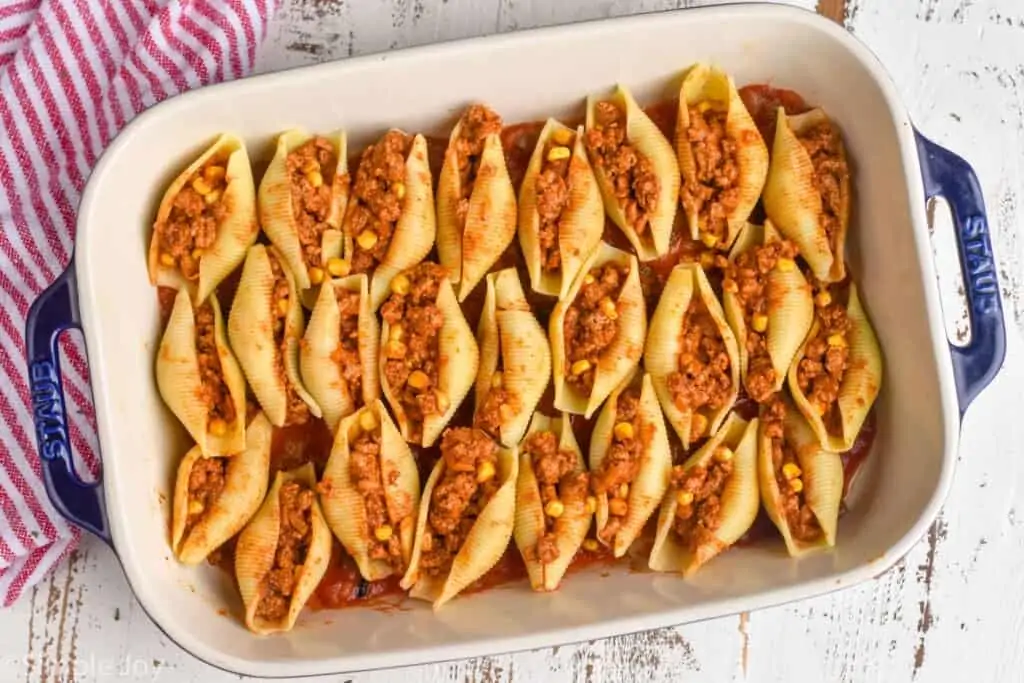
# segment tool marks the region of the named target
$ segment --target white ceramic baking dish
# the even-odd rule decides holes
[[[28,334],[39,443],[51,496],[62,513],[110,542],[141,605],[168,636],[194,655],[223,669],[262,676],[306,675],[387,667],[553,645],[708,618],[820,594],[878,576],[906,552],[933,520],[951,483],[962,411],[1002,364],[1004,332],[981,196],[972,172],[960,159],[917,135],[889,79],[872,54],[843,29],[811,13],[781,6],[736,5],[654,14],[482,38],[382,54],[252,78],[175,97],[136,118],[109,148],[91,177],[80,208],[75,261],[34,306]],[[271,154],[274,134],[295,124],[322,131],[345,127],[355,150],[389,126],[446,135],[457,112],[472,99],[488,102],[510,122],[581,114],[584,95],[622,81],[645,103],[675,95],[681,68],[697,60],[713,61],[731,72],[739,84],[766,82],[796,90],[838,119],[855,164],[856,202],[851,238],[852,263],[883,348],[887,374],[877,408],[879,429],[874,451],[848,502],[835,551],[793,562],[776,541],[724,554],[693,579],[601,567],[571,575],[557,594],[532,594],[524,584],[460,598],[435,615],[425,603],[387,612],[366,608],[304,614],[293,633],[264,639],[248,633],[237,618],[240,602],[226,575],[209,567],[185,568],[174,561],[168,545],[169,494],[175,466],[187,446],[156,392],[152,367],[159,330],[157,298],[148,284],[144,254],[158,196],[174,174],[223,129],[243,134],[255,159]],[[102,486],[87,487],[71,473],[55,343],[61,329],[81,326],[86,338],[104,468]],[[974,336],[967,348],[950,348],[943,330],[925,214],[925,198],[944,194],[954,209]]]

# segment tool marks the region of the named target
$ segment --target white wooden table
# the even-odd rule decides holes
[[[1024,2],[1020,0],[845,0],[845,25],[876,52],[894,79],[916,123],[934,139],[969,158],[982,180],[992,225],[1009,328],[1008,353],[1003,373],[973,406],[964,423],[960,457],[953,490],[937,523],[907,557],[877,581],[815,600],[714,621],[547,650],[342,677],[355,683],[470,681],[498,682],[591,681],[937,681],[1006,682],[1024,680],[1024,433],[1024,353],[1018,331],[1024,328],[1024,267],[1019,225],[1024,221],[1021,165],[1024,160]],[[0,611],[0,681],[107,681],[119,675],[176,682],[217,683],[238,678],[204,666],[164,638],[135,603],[111,552],[87,539],[73,558],[10,610]],[[435,41],[701,3],[657,0],[288,0],[270,29],[259,63],[265,71]],[[942,281],[951,331],[963,331],[955,277]],[[936,218],[935,243],[942,268],[954,264],[948,223]],[[843,14],[844,0],[822,0],[823,9]],[[789,0],[813,10],[815,0]]]

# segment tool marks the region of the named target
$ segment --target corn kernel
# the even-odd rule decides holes
[[[477,472],[477,479],[478,483],[484,483],[493,478],[496,474],[496,469],[494,463],[486,459],[480,466]]]
[[[596,497],[592,496],[587,496],[585,500],[585,509],[588,514],[592,514],[596,512],[597,506],[597,502]]]
[[[411,284],[407,276],[403,274],[397,274],[392,280],[390,286],[392,292],[396,294],[403,295],[408,294]]]
[[[714,248],[718,242],[718,237],[710,233],[704,232],[700,237],[702,243],[708,248]]]
[[[303,173],[307,174],[320,171],[320,165],[316,158],[308,158],[304,163],[302,167]]]
[[[193,260],[199,260],[202,256],[204,252],[201,248],[196,248],[191,251],[191,256]]]
[[[796,478],[789,481],[789,485],[793,492],[798,493],[803,492],[804,486],[802,480],[798,478]]]
[[[219,201],[222,194],[220,190],[213,190],[204,196],[204,202],[208,205],[212,205]]]
[[[373,432],[378,428],[379,424],[376,416],[370,409],[365,409],[359,414],[358,422],[361,429],[365,432]]]
[[[757,313],[751,317],[751,327],[755,332],[762,333],[766,331],[768,324],[768,315]]]
[[[690,429],[690,436],[691,440],[699,437],[704,434],[708,427],[708,419],[703,415],[698,413],[694,413],[691,418]]]
[[[628,511],[628,504],[625,499],[617,498],[613,498],[608,503],[609,513],[614,516],[623,517],[627,515]]]
[[[703,270],[707,270],[711,269],[715,263],[715,254],[711,252],[703,252],[700,256],[700,264]]]
[[[827,340],[829,347],[837,347],[841,348],[846,346],[846,341],[843,335],[836,333],[828,336]]]
[[[550,149],[547,155],[547,160],[553,162],[554,162],[571,158],[571,151],[568,147],[562,146],[555,146]]]
[[[595,282],[595,278],[594,277],[591,273],[587,273],[584,277],[583,282],[584,285],[589,285],[594,283]]]
[[[282,298],[277,300],[277,308],[279,312],[282,316],[287,314],[289,310],[289,300],[286,298]]]
[[[788,480],[792,480],[799,477],[802,473],[801,469],[796,463],[788,462],[783,465],[782,470],[783,476]]]
[[[210,434],[216,437],[220,437],[226,434],[228,425],[227,425],[226,421],[220,418],[213,418],[208,425],[208,430]]]
[[[447,396],[447,395],[441,392],[435,392],[435,398],[437,405],[438,410],[443,414],[449,409],[450,405],[450,401]]]
[[[375,538],[380,542],[386,542],[393,536],[393,528],[388,524],[383,524],[375,529],[374,534]]]
[[[211,185],[215,185],[225,178],[226,174],[226,170],[225,167],[217,165],[212,165],[206,167],[203,171],[203,177],[206,182]]]
[[[173,267],[175,264],[175,260],[174,256],[169,253],[165,252],[160,254],[160,260],[161,264],[167,267]]]
[[[682,490],[677,493],[676,497],[676,501],[679,506],[686,507],[692,504],[694,500],[694,494],[691,492],[686,490]]]
[[[323,270],[319,267],[313,266],[308,269],[308,274],[310,282],[314,285],[317,285],[323,282],[325,274]]]
[[[557,144],[567,146],[573,141],[574,134],[572,130],[565,128],[556,128],[552,134],[552,138]]]
[[[502,387],[503,383],[503,373],[499,372],[495,372],[492,376],[490,385],[492,389],[498,389]]]
[[[571,374],[575,376],[581,375],[586,372],[591,368],[591,364],[589,360],[585,359],[581,359],[572,364],[570,370]]]
[[[583,541],[582,545],[583,549],[589,552],[596,552],[599,548],[599,544],[597,540],[592,538],[588,538]]]
[[[407,346],[402,341],[391,339],[385,344],[385,348],[384,350],[386,358],[394,360],[400,360],[405,358],[407,354]]]
[[[618,311],[614,302],[611,298],[605,297],[600,302],[600,307],[605,316],[612,320],[616,320],[618,317]]]
[[[733,451],[729,447],[721,446],[715,450],[714,457],[716,461],[723,463],[733,460],[734,455]]]
[[[796,268],[796,263],[792,259],[786,258],[779,258],[776,264],[776,269],[782,272],[793,272]]]
[[[350,264],[347,260],[337,257],[330,257],[327,262],[327,271],[334,277],[343,277],[349,275],[351,268]]]
[[[713,103],[709,100],[705,100],[698,103],[697,106],[698,112],[703,114],[709,110],[713,107]]]
[[[430,383],[430,378],[424,371],[416,370],[409,374],[407,381],[408,384],[415,389],[424,389],[428,387]]]
[[[370,250],[378,243],[378,237],[376,233],[370,230],[364,230],[356,237],[356,241],[363,250]]]
[[[618,487],[617,494],[617,498],[623,499],[627,499],[629,494],[629,483],[623,483]]]
[[[734,293],[738,293],[738,285],[734,279],[728,278],[724,278],[722,284],[722,288],[724,292]]]
[[[393,341],[401,341],[404,336],[404,328],[399,322],[389,327],[388,338]]]
[[[552,518],[557,519],[564,513],[565,509],[564,505],[559,499],[554,499],[547,503],[544,508],[545,515]]]
[[[202,502],[198,500],[190,500],[188,506],[188,515],[198,515],[204,511],[204,506]]]
[[[207,181],[201,177],[196,177],[191,184],[192,188],[199,194],[204,196],[210,193],[213,189]]]
[[[321,187],[323,185],[324,181],[322,174],[318,171],[313,171],[307,173],[305,177],[312,187],[317,188]]]
[[[628,422],[620,422],[614,426],[613,431],[614,437],[618,440],[623,440],[632,439],[634,436],[634,431],[632,423]]]
[[[825,307],[831,304],[832,300],[831,294],[827,290],[823,290],[815,296],[815,304],[819,307]]]
[[[396,196],[399,200],[403,199],[406,194],[406,187],[404,183],[399,182],[392,185]]]

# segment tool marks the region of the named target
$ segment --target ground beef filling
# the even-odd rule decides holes
[[[447,574],[454,558],[461,548],[478,516],[500,486],[497,457],[498,447],[482,430],[465,427],[448,428],[443,434],[440,448],[445,468],[431,495],[430,510],[421,543],[421,570],[429,576],[441,576]]]
[[[284,618],[288,612],[299,571],[306,561],[312,538],[312,509],[314,494],[310,488],[296,481],[289,481],[281,486],[279,493],[280,525],[273,565],[263,581],[263,592],[255,611],[255,617],[274,623]]]
[[[402,211],[403,202],[407,189],[405,185],[406,160],[412,145],[412,137],[398,130],[390,130],[378,141],[363,151],[356,172],[346,217],[345,230],[353,242],[353,253],[351,259],[351,271],[355,273],[370,272],[384,259]]]
[[[842,194],[840,189],[849,177],[849,169],[842,152],[842,142],[838,132],[833,126],[826,122],[813,127],[798,137],[810,157],[813,167],[813,183],[821,198],[822,204],[821,220],[830,244],[833,244],[841,225],[841,211]]]
[[[594,114],[594,126],[585,132],[585,143],[590,152],[593,163],[602,170],[612,188],[628,224],[632,226],[638,237],[644,235],[648,228],[651,215],[654,211],[660,190],[660,184],[651,161],[637,150],[627,139],[625,111],[612,102],[602,101],[596,104]]]
[[[728,230],[728,216],[737,206],[740,198],[738,153],[737,144],[726,134],[726,122],[727,112],[711,109],[701,110],[700,106],[688,106],[690,123],[686,132],[695,161],[695,176],[683,184],[680,193],[680,201],[688,216],[696,216],[702,236],[712,236],[718,244],[726,237]]]
[[[228,458],[208,458],[202,457],[195,460],[189,475],[187,494],[188,507],[184,533],[188,534],[219,497],[225,487]]]
[[[609,448],[598,469],[591,476],[592,491],[597,495],[608,495],[608,523],[598,535],[601,540],[608,542],[615,536],[628,513],[629,488],[639,473],[644,445],[649,439],[648,428],[639,412],[640,386],[631,386],[617,397],[615,423]]]
[[[201,396],[208,408],[208,429],[213,433],[226,431],[227,426],[236,419],[236,408],[223,374],[215,336],[215,315],[211,305],[208,301],[196,309],[195,320],[197,360],[201,383]]]
[[[502,127],[502,120],[498,114],[483,105],[474,104],[467,109],[461,120],[459,136],[452,142],[459,174],[461,192],[456,209],[456,217],[460,230],[464,227],[471,197],[480,165],[486,138],[494,134],[500,134]]]
[[[389,517],[380,461],[381,451],[381,439],[379,430],[375,425],[373,430],[363,431],[350,442],[350,475],[352,484],[363,498],[365,506],[368,532],[368,552],[370,559],[388,561],[397,573],[403,573],[405,568],[397,526],[409,512],[394,520]]]
[[[575,136],[572,132],[562,129],[557,129],[545,145],[540,169],[535,181],[535,187],[538,218],[538,237],[542,270],[557,271],[561,266],[561,254],[559,248],[559,221],[569,201],[570,188],[568,174]]]
[[[816,315],[819,326],[816,334],[807,344],[797,369],[798,386],[818,413],[823,416],[830,433],[836,434],[839,420],[837,399],[842,382],[849,364],[848,336],[851,325],[844,306],[840,303],[830,303],[816,308]]]
[[[673,467],[671,478],[671,484],[677,503],[672,528],[685,548],[693,554],[699,547],[716,542],[714,535],[722,521],[722,495],[733,469],[732,459],[723,457],[725,450],[719,450],[707,465],[698,465],[685,470],[682,466]]]
[[[628,268],[614,263],[608,263],[593,269],[584,277],[584,281],[577,295],[566,312],[563,327],[564,331],[566,366],[566,383],[583,394],[589,394],[593,387],[596,370],[600,356],[613,342],[618,331],[618,309],[617,302],[628,274]]]
[[[301,399],[286,373],[284,362],[287,352],[286,319],[290,305],[291,292],[286,274],[274,253],[267,252],[274,280],[271,299],[271,309],[273,317],[273,326],[274,343],[279,352],[275,356],[274,369],[286,391],[286,410],[285,425],[305,423],[309,418],[308,406]]]
[[[699,410],[703,408],[713,411],[723,407],[733,388],[730,373],[730,362],[720,330],[700,296],[694,296],[683,316],[680,329],[680,349],[678,357],[678,369],[669,374],[666,382],[676,408],[683,412]]]
[[[166,267],[178,269],[186,279],[195,280],[199,278],[199,260],[204,252],[212,247],[216,239],[218,225],[226,218],[228,211],[223,198],[223,193],[226,188],[226,159],[210,159],[173,198],[168,218],[156,224],[155,229],[158,239],[160,263]]]
[[[586,472],[575,472],[578,462],[576,454],[568,449],[560,450],[555,433],[547,431],[533,433],[523,445],[523,450],[530,458],[532,467],[538,483],[546,528],[534,547],[526,551],[542,564],[549,564],[559,557],[555,527],[556,521],[564,512],[566,506],[580,503],[585,500],[588,493],[589,479]]]
[[[324,137],[315,137],[289,153],[286,159],[286,168],[289,176],[292,201],[292,208],[304,261],[307,267],[320,267],[324,266],[321,250],[323,232],[332,227],[327,221],[331,211],[332,187],[330,183],[336,172],[338,160],[333,144]]]
[[[440,285],[447,276],[445,269],[434,263],[425,262],[396,277],[392,284],[392,294],[381,308],[382,317],[389,326],[389,340],[382,346],[385,359],[383,374],[393,394],[404,410],[409,427],[409,441],[418,442],[422,439],[423,421],[427,415],[442,414],[448,407],[447,398],[438,392],[439,336],[444,317],[436,304]]]
[[[786,519],[792,538],[797,541],[807,543],[817,540],[823,532],[814,513],[806,503],[803,479],[795,451],[785,436],[784,425],[786,406],[777,396],[768,406],[763,416],[765,434],[771,441],[773,466],[779,493],[779,505],[780,513]]]
[[[492,378],[491,386],[474,417],[474,426],[483,430],[496,440],[500,438],[500,429],[502,425],[513,417],[518,405],[518,398],[503,385],[503,373],[500,365]]]
[[[357,407],[362,405],[362,386],[363,370],[359,350],[359,323],[360,293],[335,287],[335,294],[340,317],[339,330],[339,344],[333,355],[334,361],[338,363],[342,379],[345,383],[349,394]]]
[[[755,247],[739,255],[734,262],[727,266],[723,281],[723,290],[733,292],[738,297],[747,330],[745,342],[748,355],[746,389],[751,398],[760,403],[768,400],[774,392],[777,376],[766,346],[768,318],[768,274],[776,267],[795,268],[796,247],[786,239]]]

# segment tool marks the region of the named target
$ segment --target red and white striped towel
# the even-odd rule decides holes
[[[91,168],[120,129],[141,110],[179,92],[208,83],[241,77],[251,70],[276,0],[0,0],[0,417],[0,604],[7,606],[72,550],[80,535],[53,510],[44,491],[35,445],[27,382],[24,334],[25,315],[33,299],[66,267],[72,253],[76,206]],[[87,367],[82,346],[64,339],[62,364],[73,447],[87,470],[98,471],[94,413],[88,389]]]

